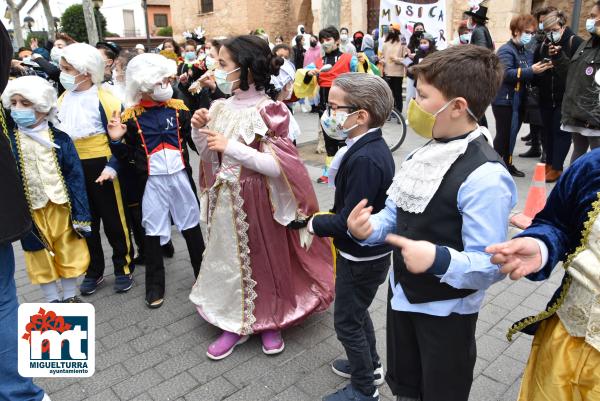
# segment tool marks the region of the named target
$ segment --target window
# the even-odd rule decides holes
[[[157,28],[161,27],[165,27],[168,26],[168,19],[166,14],[154,14],[154,24]]]
[[[201,13],[206,13],[213,12],[213,1],[211,0],[200,0],[201,9],[200,10]]]

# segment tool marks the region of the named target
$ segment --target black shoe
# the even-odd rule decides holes
[[[140,265],[144,265],[146,264],[144,255],[142,254],[140,254],[132,260],[132,264],[136,265],[136,266]]]
[[[523,137],[521,137],[521,140],[526,142],[531,141],[532,137],[532,135],[530,132],[529,134]]]
[[[537,158],[541,156],[541,150],[538,148],[532,146],[532,147],[525,152],[520,154],[519,153],[519,157],[526,158]]]
[[[510,164],[509,166],[508,164],[508,170],[510,174],[514,177],[525,177],[525,173],[522,172],[517,169],[514,165]]]
[[[162,248],[163,256],[167,257],[168,258],[173,258],[174,254],[174,247],[172,241],[169,241],[169,242],[161,247]]]
[[[63,300],[62,303],[83,303],[83,302],[78,296],[74,296]]]
[[[533,143],[530,139],[529,141],[526,141],[525,144],[526,146],[530,146],[531,147]]]

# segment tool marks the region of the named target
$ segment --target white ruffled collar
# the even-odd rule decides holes
[[[418,214],[423,212],[437,191],[446,173],[460,156],[464,154],[470,142],[483,134],[489,142],[489,133],[485,127],[478,127],[465,137],[447,142],[431,141],[411,154],[401,165],[387,193],[389,198],[393,200],[398,207],[407,212]]]

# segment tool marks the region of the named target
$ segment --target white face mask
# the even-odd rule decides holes
[[[57,47],[53,47],[50,54],[51,60],[54,63],[58,65],[62,56],[63,50]]]
[[[154,86],[153,92],[151,95],[152,99],[158,102],[164,102],[172,98],[173,94],[173,90],[172,86],[168,83],[164,88],[163,86],[165,85],[159,84],[158,84]]]
[[[345,43],[348,41],[348,34],[341,34],[340,36],[340,40]]]

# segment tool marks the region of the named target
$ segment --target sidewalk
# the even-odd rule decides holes
[[[332,373],[329,363],[344,353],[334,334],[332,308],[324,313],[312,316],[300,326],[284,331],[286,350],[278,356],[267,356],[262,353],[258,337],[237,348],[230,357],[218,362],[210,361],[205,354],[208,345],[220,332],[200,318],[187,296],[194,281],[184,240],[178,232],[173,237],[176,252],[173,259],[166,259],[167,283],[165,305],[157,310],[150,310],[144,304],[144,267],[135,270],[135,287],[126,294],[115,294],[112,290],[113,276],[110,255],[106,254],[107,278],[97,293],[84,299],[94,304],[96,311],[96,374],[88,379],[36,379],[55,401],[99,400],[104,401],[133,399],[147,401],[186,400],[190,401],[241,400],[314,401],[344,385],[345,381]],[[504,335],[513,322],[542,310],[559,284],[563,273],[558,269],[550,281],[538,284],[523,280],[516,282],[506,279],[489,289],[479,319],[477,330],[478,355],[470,401],[516,401],[521,375],[528,357],[531,337],[519,335],[510,344]],[[370,310],[378,340],[378,348],[385,361],[385,318],[387,285],[380,288]],[[29,283],[24,268],[23,253],[16,243],[18,294],[21,302],[43,301],[41,290]],[[312,151],[311,141],[316,139],[317,118],[315,114],[302,114],[297,117],[303,133],[299,143],[302,155]],[[520,200],[516,210],[523,207],[536,160],[515,158],[515,164],[528,174],[524,179],[516,179]],[[405,143],[394,155],[397,166],[408,152],[425,142],[409,130]],[[314,183],[322,210],[330,209],[333,201],[333,189]],[[316,162],[307,165],[314,180],[322,173]],[[383,401],[394,400],[385,384],[380,389]],[[523,152],[524,147],[519,139],[515,154]],[[490,111],[488,115],[489,124],[494,124]],[[104,239],[104,250],[111,249]],[[198,166],[195,158],[191,166]]]

